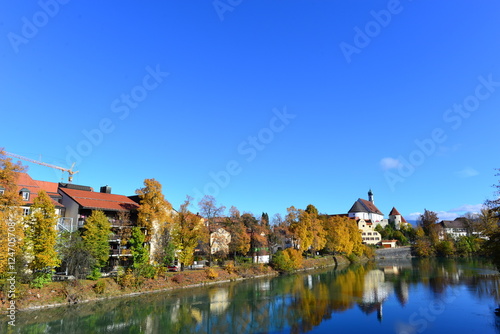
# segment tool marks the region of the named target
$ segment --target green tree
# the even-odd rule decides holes
[[[72,275],[79,279],[84,278],[90,270],[91,268],[95,267],[96,261],[85,244],[80,232],[76,231],[77,232],[65,232],[61,233],[58,239],[57,248],[58,253],[62,260],[62,264],[68,275]]]
[[[94,210],[90,216],[85,220],[84,229],[82,237],[85,245],[89,252],[96,261],[95,268],[101,268],[106,265],[110,255],[109,236],[111,232],[111,225],[105,214],[99,210]]]
[[[454,244],[452,240],[445,239],[437,243],[435,247],[436,253],[438,256],[447,257],[451,256],[455,254],[455,248]]]
[[[22,254],[21,250],[24,242],[24,230],[21,207],[22,201],[17,190],[17,183],[18,173],[23,172],[26,168],[19,163],[14,164],[10,158],[5,155],[3,149],[0,147],[0,190],[2,190],[0,197],[0,275],[13,268],[8,269],[8,257],[15,256],[20,262]],[[15,251],[9,253],[9,249]]]
[[[45,191],[41,190],[35,199],[31,209],[32,213],[28,220],[27,225],[26,233],[33,259],[29,266],[32,271],[41,271],[49,268],[51,270],[60,264],[60,260],[56,251],[57,237],[57,232],[56,227],[58,216],[55,212],[55,207],[50,198]]]
[[[206,227],[203,223],[201,217],[192,213],[188,209],[190,202],[189,196],[188,198],[181,206],[177,214],[174,218],[173,226],[172,239],[178,253],[178,258],[181,265],[181,270],[184,270],[184,267],[192,264],[194,260],[194,250],[200,242],[207,242],[208,236],[208,231]]]
[[[137,269],[149,263],[149,253],[146,245],[145,244],[145,236],[140,227],[136,226],[132,228],[132,233],[131,237],[129,241],[132,256],[133,260],[133,266]]]
[[[136,190],[136,194],[140,197],[140,206],[138,210],[138,218],[137,225],[144,228],[146,238],[145,241],[149,243],[150,259],[151,262],[161,263],[165,255],[164,251],[171,237],[171,228],[173,220],[172,213],[172,206],[165,198],[162,192],[162,186],[158,181],[154,179],[144,179],[144,187]]]

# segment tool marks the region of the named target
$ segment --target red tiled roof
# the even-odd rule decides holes
[[[401,221],[405,223],[407,223],[406,219],[403,217],[395,207],[393,207],[389,215],[400,215],[401,217]]]
[[[48,194],[56,196],[60,196],[58,193],[58,183],[43,181],[36,180],[34,181],[38,184],[41,189],[45,190]]]
[[[54,195],[58,195],[57,193],[57,183],[54,183],[42,181],[37,181],[33,179],[26,173],[17,173],[17,181],[16,179],[18,191],[24,188],[28,189],[30,193],[29,201],[23,201],[23,205],[33,205],[35,198],[37,198],[39,191],[43,190],[50,196]],[[62,204],[51,198],[52,203],[58,208],[64,207]],[[55,190],[55,194],[53,194],[53,184],[55,184],[56,186]]]
[[[125,211],[139,208],[138,204],[129,198],[123,195],[112,194],[89,191],[80,190],[65,188],[60,188],[59,190],[65,193],[81,206],[87,209],[97,209],[111,211]]]
[[[368,210],[368,212],[383,215],[381,211],[371,202],[360,198],[360,199],[357,200],[360,201]]]
[[[389,215],[401,215],[398,210],[394,207],[393,207]]]

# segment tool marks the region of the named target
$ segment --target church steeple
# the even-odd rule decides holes
[[[374,203],[373,193],[371,189],[369,189],[368,194],[368,199],[373,205]]]

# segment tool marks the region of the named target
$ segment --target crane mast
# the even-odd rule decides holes
[[[71,183],[73,179],[73,175],[79,172],[77,171],[73,171],[73,170],[75,163],[72,164],[71,168],[66,168],[46,163],[15,154],[9,152],[3,151],[4,154],[8,156],[26,161],[44,166],[57,169],[68,173],[68,182]]]

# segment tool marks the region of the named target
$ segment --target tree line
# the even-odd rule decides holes
[[[22,202],[17,189],[16,174],[25,171],[23,166],[0,154],[0,185],[3,190],[0,200],[0,274],[5,276],[7,272],[16,272],[22,280],[36,286],[42,286],[49,282],[55,269],[62,266],[70,276],[97,279],[110,262],[110,235],[114,234],[129,253],[121,256],[128,271],[136,277],[153,277],[177,260],[182,270],[196,261],[204,258],[209,266],[230,259],[240,262],[252,261],[260,255],[272,255],[272,264],[276,269],[284,271],[298,269],[302,264],[303,258],[323,254],[342,254],[352,259],[362,256],[373,257],[374,248],[363,244],[356,221],[345,216],[320,214],[314,205],[310,204],[304,209],[289,207],[285,216],[276,214],[271,220],[266,212],[259,217],[249,213],[242,213],[233,205],[227,214],[224,206],[218,204],[213,196],[205,196],[198,204],[199,212],[195,213],[189,209],[194,205],[189,197],[176,211],[166,199],[160,183],[154,179],[145,179],[142,187],[135,191],[141,202],[133,219],[128,212],[117,212],[113,228],[104,211],[94,210],[86,220],[82,229],[72,233],[58,232],[56,226],[58,218],[50,197],[43,191],[39,192],[31,208],[31,215],[24,216],[21,209]],[[486,202],[486,208],[479,216],[469,216],[471,229],[479,230],[484,238],[471,234],[455,240],[445,235],[440,237],[437,224],[437,213],[425,210],[416,229],[408,225],[400,228],[390,225],[383,228],[379,225],[376,229],[384,239],[397,239],[401,245],[412,244],[417,256],[429,256],[476,255],[481,251],[492,256],[499,254],[500,234],[497,224],[500,204],[498,199]],[[212,252],[213,243],[220,242],[209,236],[219,227],[230,233],[230,243],[216,253]],[[495,186],[498,194],[500,187]]]

